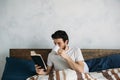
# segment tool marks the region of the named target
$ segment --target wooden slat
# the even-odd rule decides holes
[[[45,61],[46,62],[47,62],[47,58],[49,53],[50,53],[51,49],[10,49],[10,57],[13,57],[25,59],[29,59],[30,60],[31,59],[30,55],[30,51],[34,50],[36,53],[41,54],[43,58]],[[95,58],[106,56],[113,54],[120,54],[120,49],[81,49],[83,56],[85,59],[85,60]]]
[[[89,59],[102,57],[114,54],[120,54],[120,49],[82,49],[83,57],[84,55],[85,60]]]

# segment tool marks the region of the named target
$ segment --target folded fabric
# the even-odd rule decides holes
[[[36,75],[32,76],[26,79],[27,80],[49,80],[49,75]]]
[[[120,80],[120,75],[119,77],[120,73],[120,68],[116,68],[112,69],[103,70],[100,72],[94,72],[86,73],[82,73],[82,80]]]

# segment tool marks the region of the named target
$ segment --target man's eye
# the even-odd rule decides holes
[[[60,43],[57,44],[60,45]]]

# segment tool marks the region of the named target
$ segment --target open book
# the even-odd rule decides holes
[[[36,52],[35,51],[31,51],[31,57],[35,64],[41,67],[41,69],[42,69],[46,70],[47,68],[45,63],[41,55],[42,54],[36,54]]]

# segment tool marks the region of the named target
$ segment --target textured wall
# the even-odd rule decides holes
[[[111,49],[116,48],[120,49],[120,0],[0,0],[0,77],[1,77],[4,66],[6,56],[9,56],[9,49],[12,48],[51,48],[53,45],[51,37],[50,37],[53,32],[59,29],[62,29],[67,31],[69,36],[70,36],[70,45],[73,46],[77,46],[81,48],[98,48]]]

